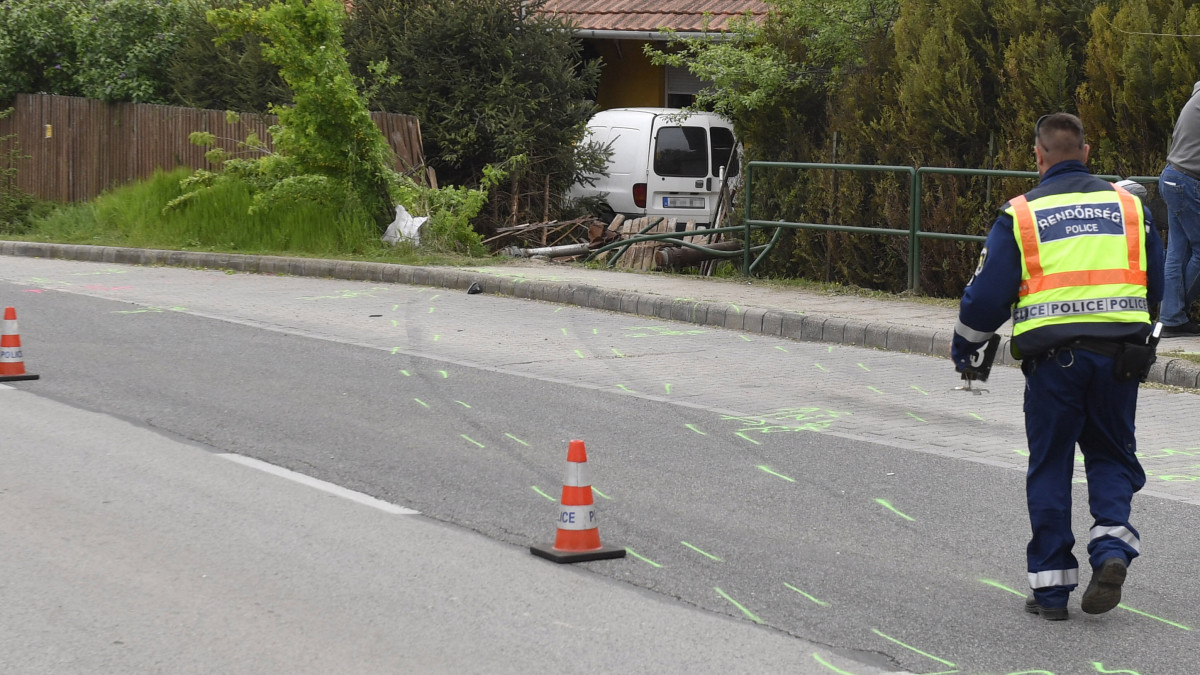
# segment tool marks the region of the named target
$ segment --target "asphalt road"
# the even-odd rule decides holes
[[[1028,534],[1021,472],[971,454],[972,436],[1020,440],[1019,373],[998,371],[985,398],[947,391],[954,383],[947,363],[925,357],[781,340],[589,310],[416,287],[5,258],[0,298],[18,307],[28,366],[44,378],[20,388],[70,407],[117,418],[213,452],[249,456],[390,502],[517,549],[552,537],[553,498],[561,485],[567,441],[585,439],[606,543],[630,548],[628,559],[585,564],[587,572],[749,624],[760,623],[857,659],[917,673],[1197,673],[1200,583],[1191,572],[1199,553],[1195,505],[1143,495],[1135,503],[1135,522],[1143,534],[1146,555],[1132,567],[1123,607],[1096,618],[1074,610],[1071,621],[1053,624],[1022,613],[1023,551]],[[1075,531],[1086,533],[1086,502],[1078,486]],[[1178,395],[1179,423],[1186,423],[1194,398]]]

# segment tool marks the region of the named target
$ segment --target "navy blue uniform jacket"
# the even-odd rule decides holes
[[[986,240],[980,264],[965,290],[960,304],[959,325],[980,334],[992,334],[1010,318],[1012,309],[1017,301],[1021,277],[1021,253],[1013,233],[1013,219],[1002,210],[1009,206],[1005,203]],[[1035,340],[1017,341],[1024,357],[1030,357],[1084,336],[1115,340],[1143,341],[1149,332],[1150,326],[1137,324],[1075,323],[1038,331]],[[1043,175],[1039,185],[1026,195],[1030,201],[1051,194],[1101,191],[1114,189],[1111,183],[1091,175],[1082,162],[1071,160],[1056,164]],[[1152,224],[1150,212],[1143,203],[1144,220],[1147,231],[1147,298],[1150,309],[1154,310],[1162,299],[1164,256],[1162,239]],[[986,341],[973,341],[955,331],[952,355],[959,369],[968,364],[970,355]]]

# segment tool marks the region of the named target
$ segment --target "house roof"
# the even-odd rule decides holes
[[[768,8],[763,0],[547,0],[541,11],[569,18],[581,30],[604,31],[656,31],[664,27],[681,32],[693,32],[705,30],[706,12],[709,16],[707,30],[727,29],[730,19],[749,13],[759,19],[766,15]]]

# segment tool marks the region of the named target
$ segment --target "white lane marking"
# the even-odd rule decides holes
[[[400,515],[413,515],[421,512],[377,499],[368,495],[358,492],[259,460],[241,455],[229,453],[218,453],[219,456],[234,462],[260,470],[352,501],[390,513]]]

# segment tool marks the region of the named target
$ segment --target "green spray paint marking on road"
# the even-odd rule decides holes
[[[393,348],[392,348],[391,352],[393,355],[399,352],[402,348],[403,347],[395,347]]]
[[[544,492],[536,486],[531,486],[533,490],[547,499],[553,501],[557,502],[558,500]]]
[[[436,342],[440,339],[440,335],[436,334],[434,335],[433,336],[433,341]]]
[[[412,399],[421,405],[427,408],[431,407],[430,406],[418,398],[416,398]]]
[[[393,306],[393,310],[391,311],[397,311],[399,305],[397,304]]]
[[[1125,674],[1126,675],[1141,675],[1137,671],[1129,670],[1106,670],[1101,662],[1092,662],[1092,665],[1098,673],[1103,673],[1113,675]]]
[[[979,581],[987,585],[995,587],[1021,597],[1025,597],[1025,593],[1013,589],[997,581],[986,579],[979,579]]]
[[[735,436],[736,435],[740,437],[757,445],[761,445],[761,443],[747,436],[741,432],[735,432]]]
[[[455,402],[469,409],[473,407],[468,404],[464,402],[455,400]]]
[[[692,424],[686,424],[685,426],[689,429],[696,433],[700,435],[707,435],[707,433],[702,431],[697,428]]]
[[[821,600],[789,584],[784,581],[784,585],[788,588],[803,596],[809,600],[820,606],[826,607],[830,606],[830,603]]]
[[[874,501],[903,518],[909,521],[914,521],[915,519],[898,510],[888,501],[880,498],[878,498]]]
[[[438,372],[442,375],[443,379],[448,379],[448,372],[444,370],[439,370]]]
[[[744,335],[739,336],[745,341],[752,341],[751,339]]]
[[[400,370],[399,372],[405,376],[407,377],[412,375],[406,370]]]
[[[767,473],[775,476],[785,480],[789,482],[795,482],[795,480],[787,476],[778,473],[772,470],[768,467],[764,465],[759,465],[756,467]]]
[[[872,632],[909,650],[950,667],[957,667],[956,664],[932,655],[904,643],[873,628]]]
[[[910,412],[905,413],[915,419],[922,422],[926,422],[928,421]]]
[[[814,363],[815,367],[816,367],[822,371],[827,372],[828,372],[826,368],[824,367],[819,363]]]
[[[1123,604],[1118,604],[1118,608],[1124,609],[1133,613],[1150,618],[1181,629],[1190,632],[1191,628],[1181,624],[1135,609]]]
[[[858,367],[859,367],[865,371],[870,372],[870,369],[865,366],[865,365],[861,363],[857,363]]]
[[[788,350],[780,346],[775,346],[774,348],[778,350],[782,351],[786,353],[788,352]]]
[[[517,437],[509,433],[505,433],[505,436],[529,448],[529,444]]]
[[[632,393],[634,393],[634,392],[622,384],[617,384],[613,386],[615,386],[625,391]]]
[[[854,675],[853,673],[840,669],[824,660],[818,653],[814,652],[812,655],[815,660],[838,675]]]
[[[925,391],[915,385],[910,385],[910,389],[911,388],[915,390],[924,395],[929,396],[928,392]]]
[[[722,562],[724,561],[720,558],[706,552],[685,541],[681,541],[680,543],[687,547],[692,549],[697,552],[715,561]]]
[[[470,442],[481,448],[485,448],[485,446],[477,441],[469,437],[464,434],[460,434],[461,437]]]
[[[745,614],[749,618],[756,623],[761,624],[765,623],[761,619],[752,613],[743,606],[728,595],[724,591],[718,587],[714,587],[715,591]]]
[[[564,307],[560,307],[556,309],[555,308],[554,313],[556,313],[564,309]]]
[[[436,300],[439,296],[440,298],[440,294],[437,294],[429,298],[429,302],[430,301]]]
[[[625,358],[625,355],[619,351],[615,348],[611,348],[612,352],[618,357],[621,358]]]
[[[1025,448],[1014,448],[1013,451],[1018,454],[1024,457],[1029,457],[1029,451]]]
[[[561,332],[565,337],[568,333],[566,328],[560,328]]]
[[[435,310],[435,308],[433,307],[429,307],[429,309],[428,313],[433,313]]]
[[[733,304],[728,305],[733,308],[737,313],[741,313],[740,309],[737,305]]]
[[[827,353],[832,353],[833,349],[834,351],[834,346],[828,346],[827,349]]]
[[[611,500],[611,498],[603,493],[593,486],[590,487],[594,493],[607,500]]]
[[[973,412],[969,412],[968,414],[977,419],[984,422],[984,418],[977,414]]]
[[[586,356],[581,352],[582,351],[578,349],[574,350],[576,355],[580,358],[586,358]]]
[[[878,394],[884,394],[884,392],[873,386],[868,386],[867,388],[877,393]]]
[[[630,548],[626,547],[626,552],[636,558],[653,566],[661,569],[662,565],[642,556]]]
[[[670,383],[665,383],[665,390],[667,394],[671,394],[671,389],[673,385]]]
[[[598,329],[593,328],[592,331],[594,335],[597,335],[598,333]]]
[[[398,327],[399,323],[397,320],[393,319],[391,321],[393,327]]]

